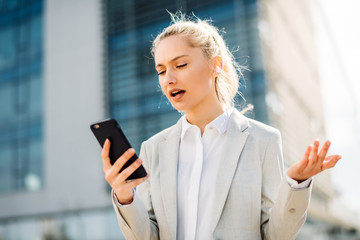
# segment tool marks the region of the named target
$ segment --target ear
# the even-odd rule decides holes
[[[213,59],[213,71],[214,77],[216,77],[220,74],[223,69],[223,62],[221,57],[219,56],[215,56]]]

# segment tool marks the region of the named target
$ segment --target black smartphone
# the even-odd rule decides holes
[[[110,140],[111,144],[109,155],[111,163],[112,164],[126,151],[131,147],[131,146],[116,120],[112,119],[108,119],[91,125],[90,126],[91,130],[102,147],[103,147],[104,143],[107,138]],[[130,180],[145,177],[147,174],[142,164],[138,169],[129,176],[126,180]],[[126,168],[138,158],[138,157],[135,153],[134,156],[129,159],[122,168],[120,172]]]

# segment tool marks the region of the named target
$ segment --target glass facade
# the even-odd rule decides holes
[[[152,40],[160,31],[170,23],[170,15],[165,11],[175,12],[179,9],[188,14],[193,12],[198,17],[207,19],[211,18],[215,26],[226,31],[223,35],[230,49],[237,50],[234,54],[239,63],[248,67],[252,71],[244,71],[244,78],[239,79],[241,86],[240,90],[247,101],[256,107],[251,117],[267,123],[267,111],[265,105],[265,88],[264,71],[262,61],[260,42],[257,25],[257,8],[256,1],[244,0],[200,0],[172,1],[160,0],[156,1],[108,0],[106,5],[107,11],[107,21],[108,87],[109,115],[119,121],[134,148],[138,150],[142,141],[176,122],[180,115],[171,105],[161,91],[150,50]],[[240,109],[245,104],[239,96],[237,100]]]
[[[31,216],[26,218],[11,220],[4,222],[0,225],[0,239],[9,240],[25,240],[32,239],[55,240],[112,240],[110,239],[124,240],[124,238],[119,227],[112,207],[104,208],[85,211],[77,211],[64,213],[54,214],[47,216]]]
[[[43,42],[42,38],[43,34],[43,3],[41,0],[25,1],[3,1],[0,1],[0,193],[16,190],[38,190],[42,185],[42,148],[43,144],[42,139],[42,68]]]

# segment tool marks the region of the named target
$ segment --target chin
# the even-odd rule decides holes
[[[175,109],[180,112],[185,112],[185,109],[180,107],[175,107],[177,106],[172,105],[174,109]]]
[[[179,104],[174,103],[176,104],[171,103],[172,107],[178,111],[181,112],[185,112],[187,108],[181,104],[177,103]]]

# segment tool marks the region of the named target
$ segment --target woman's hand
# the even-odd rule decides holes
[[[306,180],[327,169],[334,167],[337,162],[341,159],[341,155],[334,155],[326,156],[330,146],[331,142],[327,140],[324,144],[318,153],[319,147],[319,140],[315,140],[313,145],[309,145],[301,161],[297,162],[288,169],[287,173],[289,177],[299,182],[299,183]]]
[[[113,165],[111,164],[109,156],[109,152],[111,143],[107,138],[103,147],[101,156],[103,161],[103,169],[105,174],[105,178],[112,188],[113,189],[120,204],[130,204],[133,200],[133,193],[132,189],[145,181],[149,176],[149,174],[145,177],[137,179],[130,181],[125,181],[135,170],[141,166],[142,160],[139,158],[135,161],[129,166],[120,173],[119,172],[124,165],[135,153],[134,149],[131,148],[126,151],[123,155],[119,157]]]

